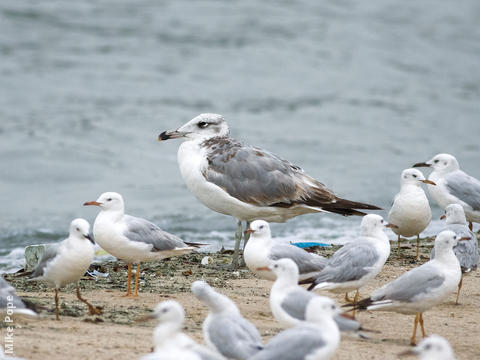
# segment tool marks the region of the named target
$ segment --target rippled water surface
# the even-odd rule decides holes
[[[124,195],[129,213],[148,218],[185,239],[213,243],[212,248],[231,247],[235,221],[204,208],[185,187],[176,164],[177,141],[158,143],[155,138],[161,131],[175,128],[202,112],[222,113],[230,124],[232,136],[270,150],[294,162],[346,198],[368,202],[388,208],[397,189],[401,170],[442,151],[455,154],[464,170],[480,178],[479,160],[480,108],[480,2],[474,1],[296,1],[126,1],[43,1],[5,0],[0,2],[0,220],[0,271],[10,271],[22,265],[24,245],[63,239],[73,218],[84,217],[93,223],[96,209],[81,207],[82,202],[93,200],[104,191],[118,191]],[[314,214],[273,226],[275,236],[343,241],[355,235],[360,219]],[[441,224],[435,221],[426,232],[434,233]],[[434,218],[438,218],[439,208],[434,208]]]

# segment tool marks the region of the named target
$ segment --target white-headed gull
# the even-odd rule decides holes
[[[406,356],[415,355],[421,360],[455,360],[455,356],[453,350],[450,345],[448,341],[444,338],[438,335],[433,335],[421,340],[418,345],[411,349],[406,351],[399,354],[400,357]]]
[[[436,185],[433,181],[425,179],[424,175],[417,169],[409,168],[402,171],[400,183],[401,183],[400,192],[394,197],[393,204],[388,215],[388,222],[395,224],[398,227],[392,229],[398,236],[398,255],[400,255],[400,244],[401,236],[408,237],[417,236],[417,242],[416,257],[418,260],[419,254],[419,243],[420,241],[419,234],[427,227],[431,220],[431,211],[429,202],[422,187],[422,183]]]
[[[359,209],[380,209],[375,206],[343,199],[338,197],[322,183],[309,176],[299,167],[266,150],[243,144],[229,136],[229,127],[222,115],[206,113],[197,116],[176,130],[163,132],[157,137],[160,141],[179,138],[184,140],[178,151],[178,163],[183,178],[190,191],[207,207],[217,212],[232,216],[237,219],[237,231],[235,237],[234,268],[237,266],[239,245],[242,237],[242,221],[250,222],[259,218],[271,222],[284,222],[292,217],[313,212],[328,212],[343,215],[365,215]]]
[[[310,253],[305,250],[293,245],[283,242],[278,241],[276,242],[272,239],[269,224],[263,220],[255,220],[250,224],[250,228],[246,230],[250,234],[250,238],[244,249],[243,256],[247,267],[253,272],[262,278],[269,280],[275,280],[275,275],[272,271],[258,270],[260,268],[268,267],[271,261],[283,258],[288,258],[294,261],[298,267],[300,274],[300,280],[308,279],[317,274],[326,266],[327,259],[316,254]]]
[[[94,257],[94,242],[89,233],[90,225],[85,219],[76,219],[71,222],[70,227],[69,237],[53,246],[48,247],[39,261],[31,276],[31,280],[39,280],[55,288],[56,319],[59,320],[58,297],[58,293],[60,288],[71,283],[76,283],[76,290],[77,298],[88,306],[90,315],[101,314],[101,309],[92,305],[86,300],[81,297],[78,283],[89,267]]]
[[[116,257],[127,262],[128,267],[127,291],[125,296],[138,297],[138,285],[140,273],[140,262],[149,261],[156,261],[171,257],[189,253],[194,250],[194,247],[190,246],[182,241],[179,237],[164,231],[154,224],[144,219],[125,214],[125,207],[123,198],[120,194],[113,192],[105,192],[95,201],[90,201],[83,204],[87,206],[91,205],[100,207],[100,211],[95,220],[93,228],[93,232],[95,240],[104,250]],[[131,292],[131,281],[132,263],[137,263],[137,268],[135,282],[135,291],[133,296]]]
[[[430,167],[434,169],[428,178],[438,185],[428,187],[431,197],[435,200],[443,211],[447,205],[454,203],[460,204],[464,209],[467,220],[470,222],[470,231],[472,228],[472,222],[480,222],[480,181],[460,170],[459,164],[456,158],[449,154],[437,154],[430,160],[426,162],[413,164],[413,167]]]

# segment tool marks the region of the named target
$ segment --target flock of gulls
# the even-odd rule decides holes
[[[256,327],[242,315],[234,302],[200,279],[192,283],[191,292],[210,310],[202,326],[206,346],[200,345],[182,331],[185,312],[180,304],[172,300],[162,301],[150,316],[158,321],[153,338],[153,351],[141,359],[189,359],[314,360],[331,358],[340,344],[341,334],[352,334],[365,339],[372,330],[364,328],[355,318],[356,310],[389,311],[414,316],[414,325],[410,343],[415,346],[402,355],[416,354],[422,359],[454,359],[454,354],[447,340],[435,335],[426,338],[423,313],[440,303],[457,290],[457,303],[464,274],[476,269],[479,256],[477,238],[472,231],[472,222],[480,222],[480,182],[459,169],[458,161],[452,155],[439,154],[402,172],[400,192],[395,196],[387,221],[377,214],[365,214],[364,210],[379,210],[376,206],[339,198],[323,184],[308,175],[299,167],[263,149],[245,145],[230,137],[228,125],[220,114],[201,114],[174,131],[164,131],[159,136],[160,141],[179,138],[184,140],[178,149],[178,164],[186,185],[203,204],[214,211],[234,217],[238,221],[232,267],[239,267],[240,240],[244,239],[243,260],[248,268],[261,278],[273,281],[269,299],[272,315],[285,330],[264,343]],[[78,299],[87,305],[90,314],[99,314],[103,311],[82,298],[78,285],[93,259],[95,242],[109,253],[128,264],[126,296],[138,297],[140,263],[159,260],[192,252],[201,245],[186,242],[144,219],[125,214],[124,198],[118,193],[106,192],[93,201],[84,202],[86,206],[95,206],[99,209],[91,237],[88,221],[81,219],[72,220],[68,238],[48,248],[31,275],[32,279],[45,282],[55,289],[56,317],[58,321],[59,290],[67,284],[76,283]],[[290,244],[272,239],[269,222],[284,222],[292,217],[313,212],[363,216],[358,237],[348,242],[328,259]],[[417,237],[417,258],[420,234],[430,223],[431,213],[429,202],[422,185],[427,185],[431,198],[445,211],[445,229],[436,236],[430,261],[408,271],[364,298],[360,298],[359,290],[380,273],[391,252],[390,245],[385,229],[389,226],[398,236],[398,256],[401,237]],[[16,303],[16,316],[38,316],[29,310],[7,282],[0,278],[1,306],[7,312],[7,298]],[[324,294],[328,292],[345,294],[345,312],[331,299]],[[417,167],[429,167],[433,170],[427,180]],[[132,265],[136,265],[135,286],[132,292]],[[418,323],[424,339],[416,345]]]

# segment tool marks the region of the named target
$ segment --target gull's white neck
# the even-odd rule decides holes
[[[100,213],[99,213],[95,222],[99,221],[104,221],[117,222],[122,220],[125,214],[124,213],[124,209],[101,209]]]
[[[153,338],[155,348],[160,347],[167,345],[172,341],[171,338],[181,330],[181,323],[171,322],[166,323],[162,323],[157,326],[154,331],[154,340]]]

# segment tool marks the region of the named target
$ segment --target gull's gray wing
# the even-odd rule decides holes
[[[178,248],[188,247],[179,237],[162,230],[156,225],[144,219],[127,215],[124,218],[127,225],[127,230],[123,233],[129,240],[153,245],[152,251],[161,251],[172,250]]]
[[[377,209],[373,206],[350,201],[339,198],[323,184],[305,174],[301,168],[269,152],[259,148],[244,145],[233,139],[226,137],[216,137],[204,141],[201,146],[207,148],[207,166],[201,170],[206,180],[222,188],[230,195],[243,202],[258,206],[292,207],[298,205],[304,205],[346,215],[362,214],[354,209]]]
[[[283,331],[271,339],[262,351],[259,352],[249,360],[302,360],[319,348],[323,347],[327,344],[319,332],[318,327],[315,327],[308,324],[303,324]]]
[[[415,301],[419,297],[421,297],[430,291],[442,285],[445,279],[445,277],[437,272],[434,266],[427,262],[419,267],[413,269],[407,272],[398,278],[379,289],[374,292],[371,297],[372,301],[390,300],[394,301],[409,302]]]
[[[354,241],[346,244],[331,257],[326,266],[317,276],[314,282],[315,285],[325,282],[339,283],[343,282],[359,280],[368,273],[370,267],[372,267],[377,261],[379,256],[374,250],[371,244],[367,241],[363,241]]]
[[[196,353],[201,359],[202,360],[223,360],[224,358],[219,354],[203,346],[196,344],[192,349],[192,351]]]
[[[293,260],[297,265],[299,269],[299,274],[305,274],[313,272],[318,272],[322,270],[326,265],[328,261],[327,259],[323,257],[316,254],[310,253],[296,246],[288,244],[282,243],[272,245],[270,255],[270,259],[275,260],[285,258],[289,258]]]
[[[288,293],[283,300],[280,305],[283,310],[292,317],[299,320],[305,320],[305,316],[306,308],[310,300],[316,296],[316,295],[303,289],[302,287],[297,290],[295,290]]]
[[[58,242],[60,243],[52,244],[46,247],[44,252],[39,262],[33,271],[30,277],[35,278],[43,276],[46,268],[51,261],[53,261],[58,254],[58,249],[61,243],[62,242]]]
[[[10,285],[7,281],[0,277],[0,309],[4,309],[7,307],[7,303],[11,303],[18,309],[25,308],[25,306],[22,300],[15,294],[15,290],[13,286]],[[11,296],[13,300],[8,302],[7,297],[7,296]]]
[[[340,314],[337,314],[334,318],[335,321],[338,327],[341,332],[353,332],[360,331],[362,327],[360,323],[361,322],[356,321],[356,320],[345,317]]]
[[[207,330],[211,341],[222,355],[228,358],[241,360],[248,359],[263,348],[261,337],[257,329],[254,325],[244,318],[235,314],[228,314],[226,315],[217,315],[213,317]]]
[[[480,181],[473,177],[460,170],[458,170],[445,176],[446,186],[449,192],[456,197],[471,206],[475,210],[480,210]]]

